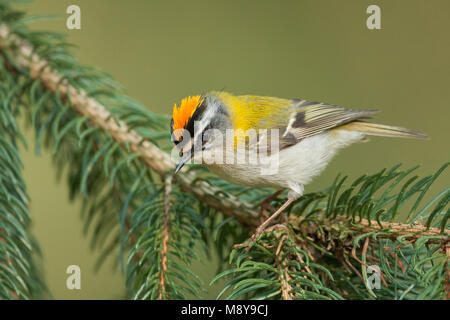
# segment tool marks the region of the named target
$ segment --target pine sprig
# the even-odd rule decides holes
[[[332,274],[324,267],[314,262],[306,251],[293,240],[288,229],[279,225],[264,233],[257,244],[253,245],[250,250],[236,249],[231,255],[232,268],[221,273],[214,279],[213,283],[219,279],[231,276],[231,280],[217,297],[221,298],[227,290],[230,291],[226,299],[250,298],[257,299],[283,299],[287,300],[298,299],[342,299],[340,294],[328,288],[326,284],[329,279],[333,280]]]
[[[30,225],[31,219],[28,209],[29,198],[27,192],[25,183],[22,175],[23,163],[18,151],[18,144],[25,142],[16,122],[16,118],[20,111],[21,98],[20,94],[24,83],[16,82],[14,77],[11,77],[10,71],[4,62],[4,58],[0,55],[0,299],[28,299],[41,297],[46,291],[45,287],[38,274],[38,267],[35,260],[39,254],[39,248],[30,232]]]
[[[169,136],[161,134],[169,122],[167,116],[149,113],[136,102],[120,93],[120,88],[109,76],[92,68],[80,66],[68,51],[69,46],[59,34],[29,31],[19,19],[22,15],[8,15],[9,7],[2,2],[1,12],[9,18],[0,20],[0,47],[7,75],[19,83],[17,94],[27,114],[29,124],[36,132],[35,152],[40,153],[43,148],[52,152],[58,173],[66,172],[71,200],[80,196],[83,200],[82,216],[85,223],[85,232],[92,235],[92,248],[100,251],[98,267],[112,254],[117,264],[127,270],[130,297],[138,298],[149,298],[148,293],[138,289],[148,288],[148,279],[139,277],[139,287],[133,286],[136,277],[148,271],[148,260],[124,259],[128,252],[146,257],[155,255],[155,251],[141,245],[142,237],[151,234],[158,238],[166,231],[157,224],[149,224],[145,230],[140,227],[142,207],[160,188],[161,180],[154,177],[140,153],[131,151],[132,145],[127,141],[117,140],[115,135],[105,134],[105,130],[89,117],[90,111],[85,114],[73,107],[76,99],[108,106],[108,115],[101,121],[110,121],[113,125],[122,123],[130,130],[135,130],[131,137],[140,136],[141,143],[149,141],[163,148],[168,146]],[[173,217],[179,219],[171,224],[167,256],[171,258],[167,262],[165,270],[165,293],[161,298],[185,297],[199,292],[197,276],[186,277],[186,271],[193,257],[197,258],[196,254],[192,253],[194,244],[198,247],[199,218],[193,214],[196,210],[186,204],[183,208],[176,206],[177,210]],[[35,69],[24,65],[25,57],[30,57],[32,47],[34,58],[39,54],[43,55],[45,63],[35,65]],[[57,81],[62,87],[47,85],[45,70],[58,70]],[[158,198],[154,198],[152,214],[164,216],[164,206],[158,206]],[[86,96],[95,97],[95,100],[83,100]],[[62,93],[68,85],[73,89]],[[51,72],[49,78],[56,80]],[[189,225],[193,230],[186,230]],[[180,198],[178,190],[176,199]],[[181,279],[182,284],[175,279]],[[184,212],[183,218],[179,217]]]
[[[197,212],[195,199],[188,197],[173,189],[171,175],[165,179],[164,186],[149,197],[135,213],[132,220],[133,227],[129,232],[129,236],[137,236],[137,240],[128,257],[127,280],[130,291],[134,292],[133,299],[186,299],[188,294],[199,297],[202,292],[201,280],[189,269],[191,261],[201,259],[198,250],[203,248],[203,256],[205,252],[205,246],[201,238],[201,230],[206,227]]]
[[[450,242],[450,232],[447,220],[450,189],[440,193],[425,204],[421,203],[433,182],[447,168],[448,162],[433,174],[421,179],[411,176],[416,167],[406,170],[400,170],[398,165],[389,170],[385,169],[375,174],[362,176],[345,188],[346,177],[338,177],[329,189],[322,192],[308,194],[299,199],[290,211],[288,227],[280,224],[268,229],[263,236],[244,250],[236,251],[232,268],[218,275],[215,280],[234,274],[226,288],[233,288],[228,298],[240,297],[243,293],[252,298],[271,298],[275,297],[309,299],[314,295],[320,299],[335,298],[423,299],[443,299],[449,289],[445,287],[449,257],[445,251]],[[426,225],[393,223],[399,210],[409,201],[414,205],[403,219],[407,219],[417,210],[413,222],[421,218],[426,220]],[[379,275],[379,280],[383,283],[375,291],[368,282],[368,275],[376,271]],[[272,244],[285,239],[292,246],[287,248],[280,245],[275,252]],[[298,274],[322,280],[313,282],[294,278]],[[268,270],[272,271],[267,282],[260,283],[259,279],[266,278]],[[243,289],[239,286],[244,279],[247,286]],[[286,266],[292,266],[294,271],[286,271]],[[290,252],[291,256],[282,255],[283,252]],[[400,192],[392,191],[399,186]],[[290,279],[296,284],[291,286]],[[321,266],[315,269],[310,266]]]
[[[36,134],[35,150],[39,153],[43,149],[52,152],[56,170],[67,177],[71,198],[83,198],[83,217],[86,232],[91,234],[92,247],[100,251],[99,265],[112,255],[125,272],[129,296],[136,299],[167,299],[200,296],[205,287],[190,267],[192,261],[200,259],[214,243],[223,259],[227,258],[233,244],[247,238],[259,223],[259,204],[267,195],[267,191],[235,186],[213,176],[199,165],[184,169],[175,177],[171,177],[174,164],[167,152],[171,147],[168,131],[168,116],[154,114],[121,93],[121,87],[108,75],[93,68],[80,65],[69,51],[71,46],[60,34],[47,32],[32,32],[25,25],[33,20],[11,9],[9,2],[0,2],[0,80],[1,128],[6,136],[0,142],[3,157],[0,164],[7,169],[0,195],[16,201],[0,208],[0,240],[0,257],[7,268],[2,274],[8,286],[0,287],[0,294],[15,298],[33,297],[38,285],[29,256],[33,249],[28,231],[25,189],[21,176],[16,141],[22,139],[14,119],[22,109]],[[337,177],[332,186],[324,191],[305,195],[294,204],[283,223],[270,228],[247,250],[234,250],[231,255],[232,268],[221,273],[217,278],[232,277],[220,296],[231,298],[331,299],[352,298],[411,299],[436,299],[448,296],[449,222],[449,188],[422,204],[431,186],[448,164],[434,174],[421,179],[413,175],[415,168],[400,171],[398,167],[361,177],[348,186],[345,177]],[[381,288],[372,288],[368,282],[375,269],[379,267]],[[15,260],[7,259],[13,254],[26,258]],[[215,241],[210,245],[206,244],[211,233]],[[15,219],[10,210],[21,213]],[[280,205],[277,198],[272,204]]]

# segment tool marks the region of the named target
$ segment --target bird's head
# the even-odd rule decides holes
[[[230,126],[230,122],[228,118],[228,113],[220,99],[213,95],[201,95],[184,98],[179,105],[174,105],[171,123],[171,132],[172,140],[176,146],[180,153],[181,158],[176,168],[175,173],[176,173],[199,152],[203,153],[211,150],[219,145],[218,136],[222,137],[222,133]],[[220,141],[220,146],[222,146],[223,141]]]

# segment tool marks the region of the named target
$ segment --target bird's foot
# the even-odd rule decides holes
[[[233,246],[233,249],[241,248],[246,247],[246,251],[250,251],[251,244],[256,242],[261,234],[269,230],[273,230],[273,228],[268,228],[269,225],[296,199],[289,197],[287,201],[273,214],[267,219],[259,226],[258,227],[252,237],[246,241],[244,243]]]

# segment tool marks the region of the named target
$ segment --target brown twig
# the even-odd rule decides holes
[[[160,271],[159,294],[158,298],[159,300],[163,299],[166,294],[166,290],[165,275],[168,269],[167,264],[168,244],[169,240],[170,222],[170,207],[172,187],[172,175],[168,175],[165,180],[165,187],[164,210],[164,217],[162,237],[162,243],[161,258]]]
[[[319,226],[326,228],[328,226],[336,231],[340,228],[346,232],[351,231],[358,234],[367,233],[378,231],[382,232],[385,231],[387,232],[377,235],[377,239],[390,239],[395,240],[400,236],[407,236],[404,240],[408,239],[413,242],[418,239],[425,236],[440,236],[447,237],[450,233],[450,229],[445,229],[442,234],[440,228],[427,228],[426,226],[420,225],[404,224],[392,222],[382,222],[381,226],[376,222],[365,219],[361,219],[357,224],[351,223],[347,217],[343,216],[338,216],[332,220],[323,215],[317,215],[317,220],[305,220],[305,217],[291,215],[289,218],[289,223],[294,226],[301,226],[300,232],[302,232],[304,236],[317,234]],[[441,243],[443,239],[429,239],[429,243]]]
[[[0,25],[0,47],[4,50],[12,50],[11,47],[17,48],[12,55],[19,66],[30,71],[31,78],[40,80],[44,87],[53,92],[59,94],[62,100],[70,98],[72,108],[78,113],[89,118],[91,124],[101,128],[108,132],[112,138],[124,145],[129,145],[131,152],[141,154],[147,166],[163,177],[167,171],[174,171],[175,165],[170,156],[148,140],[146,140],[134,130],[130,129],[124,122],[117,119],[101,104],[96,100],[87,96],[86,92],[75,88],[57,71],[52,69],[46,61],[33,52],[31,44],[10,33],[7,25]],[[197,174],[183,167],[176,179],[183,191],[191,193],[208,206],[222,212],[226,215],[232,216],[242,224],[250,226],[257,226],[256,218],[259,214],[250,204],[244,202],[231,195],[226,195],[218,189],[203,181],[199,180]],[[195,180],[195,187],[192,186]]]
[[[275,255],[278,262],[278,269],[279,273],[278,280],[280,281],[281,285],[281,291],[282,299],[285,300],[291,300],[293,299],[292,294],[292,288],[290,284],[289,285],[290,278],[286,264],[286,261],[283,261],[283,256],[282,247],[283,241],[288,237],[285,233],[281,238],[277,247]]]
[[[112,138],[124,145],[129,144],[131,152],[140,153],[146,165],[159,175],[164,176],[166,172],[174,169],[175,165],[169,155],[131,129],[122,121],[115,119],[105,107],[93,98],[88,97],[85,91],[78,91],[58,72],[50,67],[46,61],[34,53],[31,44],[10,33],[8,28],[4,23],[0,28],[0,49],[13,51],[16,65],[30,70],[30,74],[33,79],[39,79],[46,88],[54,93],[58,93],[63,100],[70,96],[71,106],[76,112],[89,118],[92,125],[98,126],[108,132]],[[176,179],[183,191],[191,193],[208,206],[236,219],[242,224],[251,227],[257,227],[259,212],[253,209],[254,206],[231,195],[226,195],[220,190],[201,180],[195,172],[190,171],[186,168],[182,168]],[[382,222],[383,228],[391,229],[399,235],[420,233],[420,236],[439,235],[441,230],[434,228],[426,229],[425,226]],[[369,227],[366,229],[361,229],[361,231],[381,229],[376,221],[369,221],[363,218],[358,224]],[[445,231],[450,233],[450,229]]]
[[[96,100],[88,96],[86,92],[75,88],[57,71],[51,68],[46,60],[41,58],[34,52],[31,44],[10,33],[8,27],[3,24],[0,28],[0,49],[9,53],[14,53],[9,55],[15,59],[14,63],[22,68],[29,70],[32,79],[38,79],[46,89],[59,94],[62,100],[67,100],[70,96],[71,106],[74,111],[88,118],[93,125],[103,129],[114,139],[123,145],[128,145],[131,152],[141,154],[146,165],[162,177],[169,171],[173,170],[175,166],[169,155],[128,127],[124,122],[117,119],[101,104]],[[243,225],[254,228],[258,225],[259,212],[253,209],[252,205],[231,195],[226,195],[218,189],[201,180],[195,172],[182,168],[181,173],[175,178],[183,191],[191,193],[208,206],[236,219]],[[347,226],[352,230],[358,232],[365,232],[387,230],[386,234],[378,236],[381,238],[396,238],[401,235],[407,235],[410,241],[423,236],[434,236],[442,234],[438,228],[426,228],[425,226],[384,222],[380,225],[375,221],[363,219],[356,224]],[[300,225],[301,219],[292,215],[288,221],[293,225]],[[322,222],[332,224],[325,218]],[[6,66],[12,69],[12,64]],[[445,230],[448,235],[450,230]]]
[[[443,251],[446,254],[447,260],[445,264],[446,270],[445,288],[446,290],[446,300],[450,300],[450,241],[448,241],[442,245]]]
[[[366,263],[359,259],[356,254],[356,247],[355,245],[352,249],[352,257],[359,263],[367,268],[370,268],[368,269],[374,270],[373,268]]]

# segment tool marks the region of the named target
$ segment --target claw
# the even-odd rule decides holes
[[[250,251],[250,244],[256,242],[259,236],[264,232],[271,222],[279,216],[295,199],[289,198],[279,209],[261,224],[256,230],[256,231],[249,240],[245,241],[244,243],[233,246],[234,249],[239,248],[246,247],[246,251]]]

